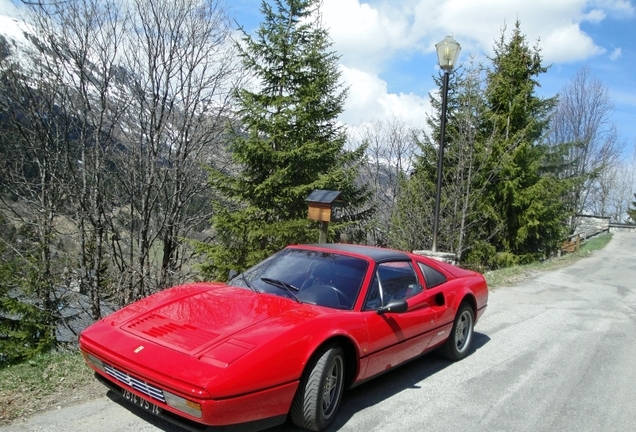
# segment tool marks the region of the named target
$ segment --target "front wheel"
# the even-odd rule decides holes
[[[463,359],[468,354],[472,340],[474,325],[474,314],[471,306],[465,303],[462,303],[455,318],[450,336],[441,348],[440,353],[445,357],[454,361]]]
[[[292,420],[297,426],[314,431],[321,431],[327,428],[333,421],[341,400],[344,387],[344,352],[340,346],[329,346],[319,351],[310,364],[300,383],[290,411]]]

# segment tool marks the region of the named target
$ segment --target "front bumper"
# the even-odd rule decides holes
[[[161,413],[157,415],[188,430],[195,431],[255,431],[275,426],[281,424],[285,421],[298,385],[298,381],[287,383],[247,394],[220,399],[198,398],[181,393],[180,396],[200,405],[202,415],[198,418],[178,410],[168,405],[163,397],[156,397],[155,393],[165,391],[174,393],[174,390],[158,382],[149,380],[139,373],[130,372],[119,365],[112,365],[109,361],[99,358],[109,371],[113,368],[123,375],[127,375],[131,379],[124,379],[94,367],[91,363],[86,362],[95,372],[97,379],[118,395],[122,396],[127,391],[161,408]],[[124,405],[129,404],[122,398]],[[91,353],[92,357],[98,357]]]

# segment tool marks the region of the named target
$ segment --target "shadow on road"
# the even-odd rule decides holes
[[[358,412],[375,405],[407,389],[419,389],[418,383],[448,367],[452,362],[439,356],[434,353],[430,353],[411,361],[372,380],[360,386],[345,392],[336,419],[328,431],[336,431],[346,424],[348,420]],[[187,431],[128,402],[116,393],[110,391],[106,394],[109,398],[145,421],[166,432],[182,432]],[[484,334],[475,332],[471,354],[478,350],[489,342],[490,338]],[[303,430],[296,427],[289,420],[283,425],[269,429],[265,432],[299,432]]]
[[[342,402],[334,422],[327,431],[332,432],[338,430],[346,424],[354,415],[360,411],[378,404],[407,389],[414,389],[421,388],[416,384],[441,371],[453,363],[453,362],[441,357],[434,352],[413,360],[374,379],[344,393]],[[470,355],[488,343],[491,339],[486,335],[475,331]],[[294,426],[289,419],[287,423],[280,427],[266,430],[268,432],[299,432],[303,430]]]

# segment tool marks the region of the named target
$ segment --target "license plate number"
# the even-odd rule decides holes
[[[123,398],[133,404],[153,413],[157,415],[161,414],[161,408],[154,404],[146,400],[127,390],[124,390],[123,394]]]

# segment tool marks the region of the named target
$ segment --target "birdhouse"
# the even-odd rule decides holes
[[[308,219],[324,222],[335,222],[341,220],[343,213],[343,208],[346,203],[342,198],[340,191],[320,190],[315,190],[304,200],[308,202]]]

